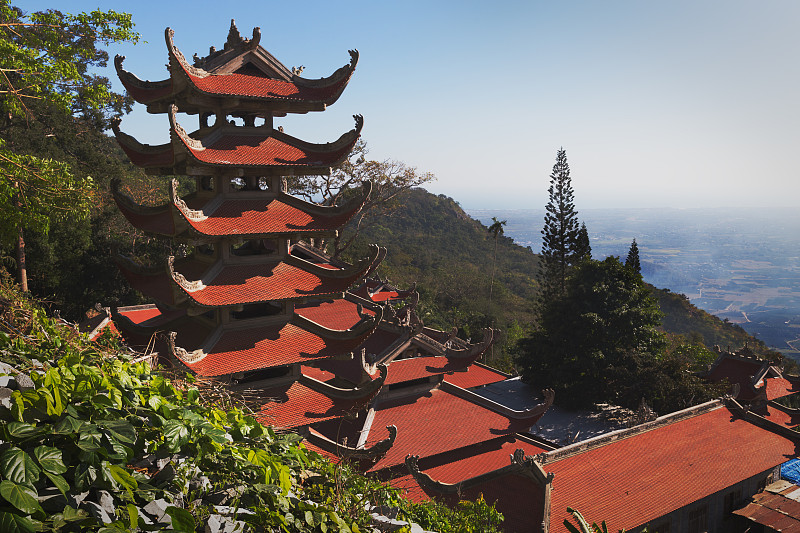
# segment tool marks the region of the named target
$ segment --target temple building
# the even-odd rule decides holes
[[[426,327],[417,312],[419,294],[381,279],[375,272],[388,251],[373,245],[368,256],[352,265],[329,256],[311,242],[334,235],[360,211],[372,190],[368,183],[344,205],[322,206],[293,197],[287,190],[287,178],[326,174],[349,155],[363,128],[363,117],[355,116],[355,127],[329,143],[313,144],[287,134],[273,118],[324,110],[338,100],[354,73],[359,53],[350,51],[350,62],[323,79],[311,80],[290,69],[261,47],[258,27],[250,40],[242,37],[232,21],[225,47],[187,62],[166,29],[169,77],[157,82],[144,81],[124,69],[122,56],[114,62],[128,93],[152,113],[167,114],[170,142],[149,146],[113,126],[117,140],[132,161],[152,175],[186,176],[169,184],[169,201],[159,206],[142,205],[126,194],[120,180],[112,184],[113,196],[125,218],[137,229],[179,242],[189,253],[150,268],[120,256],[117,263],[131,286],[156,303],[101,311],[83,327],[94,338],[105,328],[116,328],[131,347],[154,355],[158,363],[175,366],[237,390],[256,391],[258,417],[263,423],[302,434],[308,447],[335,461],[348,461],[370,475],[399,487],[412,499],[436,498],[455,504],[459,499],[483,497],[504,513],[507,532],[563,532],[567,506],[579,509],[588,519],[635,531],[647,526],[650,532],[726,531],[734,511],[778,476],[778,465],[797,455],[799,414],[793,406],[778,401],[800,389],[771,365],[734,357],[720,360],[708,376],[739,384],[735,395],[660,417],[646,411],[633,427],[559,436],[557,431],[532,431],[554,403],[555,392],[523,389],[525,384],[478,362],[499,333],[487,328],[478,342],[462,341],[457,334]],[[188,133],[179,114],[198,116],[198,129]],[[194,192],[182,193],[190,182]]]
[[[194,192],[180,195],[181,184],[173,178],[169,186],[169,202],[159,206],[140,205],[125,193],[119,180],[112,182],[112,193],[122,213],[137,229],[181,243],[192,252],[183,257],[170,257],[161,265],[146,267],[122,256],[116,262],[131,286],[157,303],[103,311],[91,327],[94,336],[104,327],[116,327],[132,347],[157,353],[158,363],[182,367],[200,377],[221,382],[234,389],[258,390],[264,401],[259,413],[264,423],[326,438],[313,428],[366,410],[384,384],[393,390],[409,380],[433,384],[445,374],[498,379],[486,366],[469,374],[472,365],[494,341],[495,332],[487,329],[481,342],[470,344],[449,333],[425,327],[415,311],[419,295],[372,276],[387,250],[373,245],[369,256],[354,265],[332,258],[308,243],[336,234],[361,208],[371,191],[368,183],[343,206],[322,206],[299,199],[287,193],[287,177],[326,174],[349,155],[363,127],[363,118],[355,115],[355,128],[329,143],[314,144],[295,138],[274,125],[273,118],[322,110],[335,103],[351,79],[359,53],[350,50],[350,62],[324,79],[303,79],[298,69],[289,69],[259,45],[260,30],[255,28],[252,39],[243,38],[232,21],[225,47],[188,62],[176,46],[170,28],[165,31],[170,77],[154,82],[142,80],[123,68],[124,57],[114,59],[118,74],[130,95],[152,113],[168,115],[171,142],[160,145],[148,145],[123,132],[118,122],[112,126],[118,141],[133,163],[152,175],[189,176],[194,183]],[[199,127],[190,134],[179,121],[180,113],[199,116]],[[334,437],[323,446],[340,446]],[[345,449],[367,446],[353,441]]]

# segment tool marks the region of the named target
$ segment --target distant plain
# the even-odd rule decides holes
[[[656,286],[687,295],[695,305],[721,318],[738,324],[776,350],[800,361],[800,209],[776,208],[642,209],[587,209],[579,212],[579,219],[586,223],[595,260],[615,254],[624,260],[634,237],[639,248],[644,280]],[[540,250],[544,210],[498,210],[466,209],[469,215],[487,225],[493,217],[506,221],[505,234],[520,245],[529,247],[537,254]]]

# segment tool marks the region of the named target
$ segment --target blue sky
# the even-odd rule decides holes
[[[325,77],[350,60],[346,50],[356,47],[362,54],[354,77],[341,99],[325,112],[275,120],[289,133],[312,142],[328,142],[353,127],[352,114],[365,115],[364,135],[374,159],[396,159],[438,176],[428,190],[450,196],[469,208],[540,208],[546,203],[549,175],[559,146],[567,150],[578,209],[608,207],[796,206],[800,197],[800,31],[800,2],[785,0],[755,1],[724,0],[618,1],[351,1],[257,2],[116,0],[39,2],[11,2],[28,11],[55,7],[70,13],[98,8],[130,12],[145,43],[110,49],[127,57],[125,67],[143,79],[164,79],[167,58],[163,35],[166,26],[174,28],[176,43],[186,56],[207,54],[209,46],[223,46],[232,17],[243,35],[250,36],[255,25],[262,29],[261,45],[289,67],[305,65],[304,77]],[[167,140],[167,117],[148,114],[139,107],[121,126],[143,142],[154,144]],[[111,64],[106,75],[117,80]],[[193,129],[195,119],[183,123]]]

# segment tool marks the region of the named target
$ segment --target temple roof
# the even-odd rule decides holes
[[[520,448],[527,455],[534,455],[550,451],[550,447],[522,435],[512,434],[492,438],[470,445],[438,454],[420,457],[417,462],[419,469],[441,483],[455,484],[507,466],[511,463],[511,455]],[[431,491],[426,492],[414,479],[412,475],[408,474],[392,479],[391,485],[405,490],[407,496],[414,501],[420,501],[441,495]],[[490,496],[486,494],[487,501]]]
[[[262,406],[258,418],[262,423],[279,428],[296,428],[340,417],[347,413],[362,408],[379,390],[385,379],[385,368],[380,375],[363,386],[350,389],[338,389],[306,375],[301,376],[300,380],[262,390],[259,395],[272,400]]]
[[[169,350],[173,357],[192,371],[205,377],[220,377],[348,354],[358,347],[372,332],[381,318],[381,314],[363,317],[359,323],[347,330],[331,330],[295,314],[288,319],[281,316],[235,321],[229,324],[217,325],[203,317],[192,317],[179,310],[166,313],[137,324],[117,312],[113,315],[119,329],[140,343],[158,332],[171,332],[169,339]]]
[[[498,405],[491,406],[475,395],[457,387],[444,383],[438,388],[433,388],[409,395],[384,399],[379,397],[372,406],[375,412],[367,440],[367,444],[386,438],[385,425],[394,424],[398,430],[398,437],[393,448],[372,467],[373,472],[403,464],[406,455],[411,454],[425,457],[485,441],[501,435],[508,435],[529,429],[547,408],[514,414]]]
[[[504,515],[503,530],[516,532],[536,531],[544,514],[544,491],[539,481],[522,467],[515,466],[514,455],[534,456],[548,451],[548,447],[523,435],[507,435],[493,438],[470,446],[427,457],[418,457],[415,462],[421,476],[408,473],[393,478],[389,483],[403,491],[406,497],[414,501],[423,501],[434,497],[455,506],[459,500],[475,500],[480,496]],[[449,484],[449,495],[440,491],[441,484]],[[435,480],[433,484],[423,482],[425,480]]]
[[[390,361],[388,366],[389,370],[386,385],[416,380],[444,374],[444,380],[463,388],[467,388],[505,380],[508,376],[481,365],[472,364],[466,367],[460,362],[443,356],[420,356]]]
[[[304,201],[282,192],[243,191],[206,198],[193,194],[181,199],[177,194],[177,180],[172,180],[170,188],[171,201],[161,206],[152,207],[139,204],[119,189],[120,181],[115,178],[112,182],[112,194],[120,210],[132,225],[143,231],[171,237],[183,236],[192,238],[203,237],[235,236],[247,238],[288,235],[331,233],[345,225],[360,209],[369,196],[371,184],[364,185],[361,196],[341,206],[322,206]]]
[[[241,175],[271,176],[276,175],[314,175],[329,174],[330,167],[341,163],[351,151],[359,136],[363,125],[363,118],[359,115],[354,116],[356,124],[354,129],[344,134],[335,141],[323,144],[308,143],[268,126],[251,127],[247,126],[221,125],[189,135],[176,121],[177,106],[171,105],[169,114],[171,126],[171,143],[153,146],[144,144],[120,130],[118,120],[113,122],[112,127],[118,142],[134,164],[155,174],[172,175],[192,174],[197,175],[211,175],[225,169],[241,171]]]
[[[123,68],[124,56],[116,56],[115,65],[119,77],[129,94],[138,102],[147,105],[150,113],[164,113],[170,103],[177,102],[182,112],[197,113],[208,109],[220,107],[227,112],[271,114],[279,116],[289,113],[306,113],[310,111],[321,111],[338,100],[352,76],[358,60],[358,51],[350,50],[350,62],[326,78],[308,79],[299,76],[299,69],[288,69],[259,45],[261,31],[255,27],[252,39],[242,39],[232,20],[228,41],[222,50],[214,50],[205,58],[196,58],[191,66],[173,42],[174,32],[169,27],[164,31],[170,62],[170,78],[154,82],[141,80]]]
[[[370,279],[365,280],[363,284],[352,292],[360,297],[381,303],[388,301],[394,301],[403,300],[412,296],[415,290],[415,285],[407,290],[402,290],[386,282],[379,279]]]
[[[353,326],[360,320],[361,316],[358,311],[360,304],[350,301],[347,296],[345,298],[319,301],[302,304],[298,304],[294,309],[297,314],[331,329],[347,329]],[[362,313],[374,314],[374,312],[368,308],[363,308]]]
[[[760,398],[766,399],[767,389],[764,383],[773,379],[782,378],[780,370],[768,361],[754,357],[731,353],[721,353],[708,372],[707,379],[717,382],[727,379],[731,384],[739,386],[739,391],[735,398],[745,401],[750,401]],[[781,395],[774,383],[771,393]]]
[[[554,475],[551,509],[551,532],[567,532],[562,521],[568,517],[567,506],[578,509],[590,520],[605,520],[615,528],[632,529],[742,481],[767,471],[797,454],[797,446],[800,436],[793,440],[738,417],[718,401],[696,408],[698,414],[680,412],[661,418],[664,422],[644,426],[645,431],[634,429],[621,432],[616,439],[601,437],[597,446],[587,445],[587,441],[549,453],[543,468]]]
[[[352,285],[367,275],[379,265],[385,255],[385,249],[374,246],[372,257],[363,259],[359,264],[343,270],[323,268],[302,259],[289,255],[281,259],[267,255],[263,258],[256,257],[257,261],[229,263],[221,259],[211,262],[195,256],[177,260],[170,256],[166,268],[142,268],[130,261],[118,261],[121,271],[133,288],[147,296],[169,306],[223,307],[272,301],[282,301],[334,295],[340,296]]]

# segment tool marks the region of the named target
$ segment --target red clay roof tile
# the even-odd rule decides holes
[[[249,327],[245,329],[224,329],[218,340],[205,352],[205,356],[196,361],[185,363],[191,370],[202,376],[214,377],[309,361],[346,354],[352,351],[370,335],[370,329],[352,338],[338,339],[326,338],[306,330],[291,322],[287,323]],[[202,342],[191,345],[180,343],[180,331],[176,346],[191,351],[200,347]]]
[[[399,431],[393,447],[370,470],[375,471],[402,464],[408,454],[428,456],[484,441],[500,435],[506,435],[529,428],[518,427],[517,423],[502,415],[453,394],[435,388],[429,392],[378,402],[368,439],[368,445],[387,437],[388,433],[384,426],[395,425]]]
[[[289,384],[267,389],[260,393],[261,397],[268,398],[274,400],[262,405],[257,419],[264,424],[279,428],[292,428],[311,424],[339,417],[363,404],[361,400],[331,398],[312,389],[297,380]]]
[[[720,407],[711,411],[545,464],[544,470],[555,474],[551,504],[551,532],[556,533],[566,532],[562,521],[568,517],[566,506],[577,508],[589,520],[606,520],[611,527],[631,529],[772,468],[797,455],[795,442],[734,416],[727,408]]]

